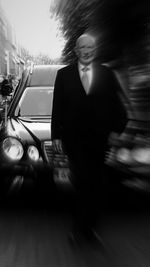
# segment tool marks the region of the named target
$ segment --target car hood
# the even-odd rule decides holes
[[[46,118],[46,119],[39,120],[41,119],[31,119],[13,118],[9,118],[7,122],[7,133],[9,136],[13,136],[17,137],[23,141],[33,142],[34,141],[39,140],[41,141],[50,140],[51,136],[51,130],[50,123],[51,125],[51,120]]]

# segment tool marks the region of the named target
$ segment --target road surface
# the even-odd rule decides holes
[[[69,194],[64,202],[62,197],[57,201],[57,205],[52,202],[48,204],[48,197],[45,201],[43,195],[38,196],[30,195],[28,190],[23,198],[19,196],[14,200],[12,196],[5,204],[1,204],[0,213],[0,267],[88,267],[146,267],[150,267],[150,215],[149,208],[143,209],[144,200],[139,197],[136,205],[136,199],[132,198],[134,205],[132,206],[128,204],[122,207],[118,204],[119,199],[110,207],[103,210],[101,224],[98,224],[97,231],[103,239],[105,245],[105,249],[96,248],[86,244],[75,248],[71,246],[68,240],[68,235],[72,224],[70,195]],[[143,204],[139,208],[139,202]]]

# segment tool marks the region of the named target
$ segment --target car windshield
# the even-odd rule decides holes
[[[15,116],[29,117],[46,116],[51,116],[52,110],[53,89],[52,87],[51,87],[28,87],[24,92],[16,108],[15,112]]]

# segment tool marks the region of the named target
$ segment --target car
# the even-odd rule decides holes
[[[53,92],[55,79],[58,69],[64,67],[64,65],[33,65],[27,68],[23,71],[22,76],[16,89],[10,104],[7,111],[1,124],[0,135],[0,168],[3,184],[7,191],[12,191],[19,190],[21,186],[30,183],[36,184],[47,187],[53,186],[57,184],[69,184],[70,171],[68,158],[66,154],[53,154],[51,135],[51,118],[52,108]]]
[[[120,136],[114,135],[113,136],[110,143],[110,148],[107,153],[106,158],[106,165],[109,166],[111,174],[114,172],[118,180],[118,182],[127,188],[130,188],[132,191],[144,194],[150,194],[150,183],[149,179],[150,175],[150,142],[149,125],[144,122],[134,121],[136,120],[130,120],[130,121],[123,133]]]
[[[127,112],[128,116],[128,122],[125,128],[123,133],[119,136],[113,134],[110,139],[110,146],[106,156],[106,164],[110,169],[111,178],[113,172],[115,177],[122,184],[125,191],[129,189],[130,192],[135,193],[135,192],[139,195],[145,195],[149,196],[150,190],[150,179],[149,181],[150,173],[150,108],[149,110],[150,105],[149,84],[150,79],[149,72],[149,63],[143,64],[131,65],[127,71],[119,75],[119,71],[117,75],[121,83],[122,93],[121,91],[122,98],[126,107]],[[110,180],[114,182],[114,178]]]

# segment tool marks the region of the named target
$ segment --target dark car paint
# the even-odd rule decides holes
[[[39,120],[33,120],[22,118],[10,118],[8,121],[7,131],[13,135],[17,135],[15,136],[22,140],[28,140],[29,143],[36,142],[37,139],[41,141],[48,140],[50,137],[50,119],[45,119],[44,121],[39,118]],[[38,130],[41,129],[42,131],[42,132]]]

